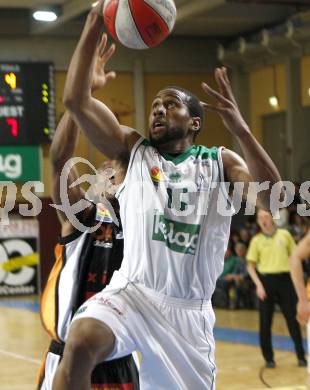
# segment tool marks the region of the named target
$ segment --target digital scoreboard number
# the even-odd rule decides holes
[[[0,145],[36,145],[51,142],[55,129],[54,71],[52,63],[7,63],[0,63]]]

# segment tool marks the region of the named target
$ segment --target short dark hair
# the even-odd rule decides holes
[[[177,86],[169,86],[163,89],[173,89],[182,92],[186,97],[185,102],[184,102],[187,106],[191,117],[199,117],[201,120],[201,122],[199,130],[195,132],[193,139],[195,141],[197,137],[204,125],[205,117],[205,113],[203,108],[198,97],[188,90],[184,88]]]

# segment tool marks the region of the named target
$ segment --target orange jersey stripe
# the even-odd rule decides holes
[[[45,288],[42,295],[41,300],[40,312],[41,318],[43,325],[46,330],[55,341],[61,342],[57,334],[57,307],[56,307],[58,299],[57,283],[59,276],[64,264],[63,258],[63,254],[64,246],[58,243],[55,248],[55,263],[51,271]]]
[[[48,351],[48,349],[47,349],[44,354],[44,357],[41,363],[41,365],[37,374],[37,377],[36,382],[37,386],[36,389],[38,390],[40,389],[44,379],[45,375],[45,367]]]

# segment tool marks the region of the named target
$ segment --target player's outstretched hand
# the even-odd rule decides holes
[[[115,45],[113,44],[106,50],[107,42],[107,34],[103,34],[100,43],[97,48],[96,55],[96,62],[94,67],[92,85],[92,91],[94,91],[104,87],[108,81],[116,78],[116,73],[113,71],[106,73],[105,67],[108,62],[113,55],[115,51]]]
[[[231,85],[228,77],[226,68],[222,67],[223,68],[216,68],[215,73],[215,77],[219,90],[219,92],[213,89],[207,84],[203,81],[202,86],[203,90],[210,96],[216,100],[216,104],[209,104],[201,101],[201,104],[206,110],[211,111],[218,113],[221,117],[224,124],[231,133],[237,136],[241,136],[249,132],[249,128],[242,116],[238,107],[236,100],[232,91]]]

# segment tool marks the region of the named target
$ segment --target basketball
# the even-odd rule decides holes
[[[116,41],[129,48],[136,49],[146,49],[156,46],[166,39],[171,32],[174,26],[176,18],[176,8],[173,0],[105,0],[103,12],[105,25],[109,33]]]

